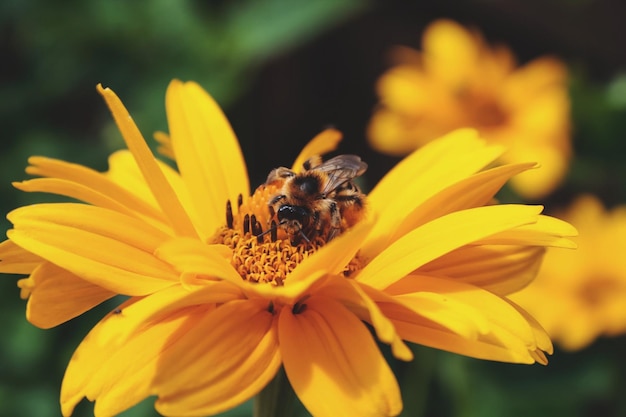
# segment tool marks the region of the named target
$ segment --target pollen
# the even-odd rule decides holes
[[[255,283],[265,283],[277,286],[283,286],[289,275],[300,263],[318,250],[327,243],[323,238],[318,237],[308,242],[304,240],[296,245],[292,243],[283,230],[272,223],[272,216],[267,202],[277,193],[277,187],[272,185],[267,186],[261,185],[250,198],[239,197],[235,208],[229,200],[226,204],[226,225],[220,228],[212,239],[212,243],[220,243],[232,248],[232,254],[231,263],[243,279]],[[357,256],[345,267],[344,276],[348,276],[353,272],[361,268],[361,262]]]
[[[307,245],[301,244],[294,246],[288,240],[266,241],[258,243],[256,237],[249,239],[243,239],[240,244],[234,248],[232,262],[239,274],[245,279],[251,282],[266,283],[271,283],[275,285],[283,285],[289,273],[293,271],[297,265],[313,253],[321,246],[319,242],[313,242]]]

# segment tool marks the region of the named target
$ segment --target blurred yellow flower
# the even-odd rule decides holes
[[[19,282],[24,298],[28,297],[27,318],[40,327],[56,326],[118,293],[130,297],[100,321],[78,347],[66,371],[61,391],[62,415],[69,416],[82,397],[95,401],[95,416],[114,416],[149,396],[157,396],[156,409],[165,416],[213,415],[236,406],[263,390],[282,365],[296,394],[313,416],[394,416],[402,409],[399,387],[365,322],[400,360],[412,359],[404,340],[479,358],[520,363],[546,362],[545,352],[553,350],[549,338],[532,317],[503,297],[532,281],[546,246],[572,247],[566,236],[576,233],[569,224],[541,214],[542,206],[490,205],[495,193],[509,178],[533,166],[525,162],[486,169],[504,150],[499,146],[488,145],[472,130],[459,130],[416,151],[388,173],[367,197],[366,218],[332,240],[294,243],[270,233],[268,202],[277,191],[275,184],[264,184],[250,194],[246,168],[236,137],[218,105],[196,83],[171,82],[165,99],[170,135],[158,135],[166,155],[174,157],[179,171],[155,160],[120,100],[111,90],[99,87],[130,149],[112,154],[108,173],[61,161],[34,156],[27,172],[42,177],[14,184],[21,190],[62,194],[87,203],[38,204],[15,209],[8,216],[14,227],[0,246],[0,271],[30,275]],[[293,171],[302,170],[302,160],[335,149],[341,134],[330,129],[317,136],[298,157]]]
[[[577,228],[581,236],[577,239],[578,251],[548,251],[536,281],[520,292],[510,297],[533,313],[554,340],[563,348],[569,350],[578,350],[587,346],[600,336],[613,336],[626,333],[626,259],[623,252],[626,247],[626,207],[622,206],[607,212],[601,202],[594,196],[586,195],[578,198],[562,216]]]
[[[461,127],[474,127],[487,141],[505,145],[509,150],[501,159],[505,164],[526,161],[539,161],[541,169],[526,172],[512,179],[512,184],[519,193],[528,198],[542,197],[550,192],[559,184],[567,170],[570,153],[569,99],[566,88],[567,76],[565,65],[555,59],[543,56],[517,69],[512,53],[504,46],[489,47],[478,33],[469,31],[453,21],[439,20],[428,26],[423,36],[421,52],[405,48],[398,49],[395,54],[398,64],[382,75],[377,84],[380,104],[369,125],[368,136],[373,147],[383,153],[402,155],[454,129]]]

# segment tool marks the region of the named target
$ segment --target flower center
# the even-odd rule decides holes
[[[295,245],[282,228],[277,226],[269,207],[268,202],[277,193],[278,187],[271,185],[262,185],[255,190],[252,196],[245,200],[240,195],[235,208],[229,200],[226,206],[226,225],[219,229],[213,239],[211,243],[221,243],[231,248],[233,252],[231,263],[243,279],[256,283],[269,283],[279,286],[284,285],[288,275],[294,270],[296,266],[327,243],[321,235],[311,240],[302,239]],[[343,275],[347,276],[362,267],[362,260],[357,256],[345,268]]]
[[[464,112],[472,123],[476,124],[480,127],[487,128],[501,126],[507,122],[507,114],[495,97],[490,93],[468,87],[457,91],[457,98],[460,102]]]
[[[579,293],[581,298],[586,305],[591,308],[597,308],[603,305],[606,305],[609,300],[619,294],[623,293],[624,289],[619,285],[619,279],[608,276],[598,276],[583,285],[579,289]]]

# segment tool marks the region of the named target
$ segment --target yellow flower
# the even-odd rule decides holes
[[[623,251],[626,246],[626,207],[622,206],[607,212],[600,201],[591,195],[585,195],[578,198],[562,216],[578,228],[580,235],[577,241],[578,249],[574,254],[567,251],[549,251],[536,281],[520,292],[510,297],[532,312],[551,336],[563,349],[576,350],[586,347],[601,335],[613,336],[626,333],[626,262]]]
[[[532,281],[546,246],[572,247],[566,236],[576,233],[569,224],[540,214],[541,206],[490,205],[494,195],[509,178],[533,166],[527,162],[486,169],[502,152],[502,147],[488,145],[472,130],[459,130],[418,150],[398,165],[368,194],[366,218],[332,240],[295,244],[269,233],[257,236],[268,229],[268,201],[277,190],[270,183],[250,193],[244,161],[234,133],[219,107],[197,84],[173,81],[167,90],[166,103],[170,136],[158,135],[166,154],[174,156],[178,171],[154,159],[132,119],[113,91],[99,87],[130,149],[111,155],[109,172],[99,173],[78,165],[40,157],[32,158],[27,172],[43,177],[14,184],[21,190],[49,192],[69,196],[86,203],[39,204],[16,209],[7,216],[14,225],[0,249],[0,272],[30,274],[19,283],[28,302],[27,318],[40,327],[56,326],[118,293],[130,297],[100,321],[78,347],[66,371],[61,391],[62,415],[69,416],[82,397],[95,401],[96,416],[113,416],[149,396],[157,396],[156,409],[164,415],[210,415],[232,408],[254,396],[273,379],[281,365],[301,402],[314,416],[390,416],[399,414],[402,405],[397,382],[364,321],[400,360],[412,359],[404,340],[479,358],[520,363],[546,362],[545,352],[551,353],[551,342],[535,320],[503,296]],[[341,134],[328,129],[306,146],[293,167],[297,172],[308,157],[335,149]]]
[[[423,36],[422,53],[404,47],[396,52],[398,64],[381,76],[377,88],[381,103],[370,123],[368,134],[372,146],[381,152],[397,155],[402,155],[456,128],[471,127],[478,129],[481,135],[490,142],[504,145],[510,150],[500,159],[507,164],[531,160],[539,162],[542,168],[521,174],[512,180],[512,184],[521,195],[531,198],[536,198],[546,195],[558,185],[566,172],[570,155],[569,120],[569,102],[566,89],[566,70],[560,61],[548,57],[538,58],[522,67],[516,68],[514,57],[507,47],[499,46],[490,48],[478,33],[471,32],[454,22],[440,19],[428,26]]]

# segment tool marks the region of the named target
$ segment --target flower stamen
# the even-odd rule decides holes
[[[306,310],[307,306],[307,304],[303,302],[305,300],[302,300],[295,303],[292,309],[292,313],[294,314],[298,314],[302,313]]]
[[[244,201],[243,196],[238,197],[236,214],[231,201],[226,202],[226,225],[219,229],[211,242],[224,244],[230,247],[233,251],[231,263],[244,280],[257,283],[270,283],[277,286],[283,286],[289,273],[293,271],[295,267],[326,243],[321,237],[294,246],[284,232],[278,227],[268,202],[277,191],[276,187],[261,185],[253,195]]]
[[[290,273],[305,259],[327,243],[326,234],[322,232],[310,240],[304,233],[301,239],[295,243],[275,219],[275,210],[269,203],[279,190],[276,185],[264,184],[257,188],[252,196],[244,200],[243,196],[239,195],[237,201],[237,211],[233,211],[233,205],[230,201],[226,201],[225,226],[221,227],[213,238],[211,243],[219,243],[229,246],[232,250],[231,264],[243,279],[255,283],[267,283],[277,286],[282,286]],[[348,277],[363,266],[363,261],[358,255],[350,261],[343,272],[344,276]]]
[[[226,223],[228,228],[231,229],[233,228],[233,224],[234,220],[233,216],[232,207],[230,200],[228,200],[226,204]]]

